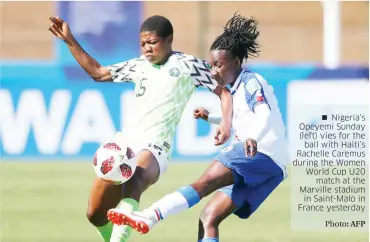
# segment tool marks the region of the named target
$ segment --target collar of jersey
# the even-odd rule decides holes
[[[238,89],[241,83],[241,78],[245,70],[242,70],[233,86],[232,86],[230,90],[232,95],[236,94],[235,93]]]
[[[163,64],[151,64],[154,68],[159,69],[161,69],[169,60],[172,55],[176,53],[177,52],[172,51],[171,55],[168,57],[167,61]]]
[[[152,64],[152,65],[153,67],[157,69],[159,69],[164,65]]]

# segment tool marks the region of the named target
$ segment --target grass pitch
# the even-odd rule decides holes
[[[93,226],[89,224],[85,216],[88,195],[94,175],[91,163],[87,162],[1,162],[0,167],[1,200],[0,235],[0,242],[102,242]],[[289,180],[286,180],[265,202],[249,220],[241,220],[233,215],[220,226],[221,242],[363,242],[368,241],[368,233],[362,232],[334,232],[330,233],[316,232],[292,232],[290,228],[290,197]],[[191,209],[183,213],[166,219],[147,235],[140,235],[134,231],[130,241],[135,242],[188,242],[197,241],[198,216],[210,197]],[[155,185],[148,190],[142,197],[141,208],[147,206],[164,195],[196,179],[205,169],[208,163],[172,163],[166,175]]]

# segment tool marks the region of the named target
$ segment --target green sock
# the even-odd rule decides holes
[[[106,225],[99,227],[97,227],[97,229],[101,237],[104,241],[105,242],[110,242],[110,238],[112,233],[113,228],[113,224],[110,222],[109,221]]]
[[[130,235],[132,231],[132,227],[131,227],[127,225],[122,225],[120,226],[114,225],[111,237],[111,242],[127,242]],[[122,199],[120,203],[118,204],[117,208],[123,209],[127,211],[138,211],[139,209],[139,204],[136,200],[129,198],[124,198],[126,199]]]

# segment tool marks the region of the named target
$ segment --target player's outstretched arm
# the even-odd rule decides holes
[[[69,27],[67,22],[63,21],[60,17],[54,17],[50,16],[49,18],[52,23],[49,28],[49,31],[53,33],[57,37],[64,41],[67,45],[70,51],[76,60],[85,71],[96,81],[112,81],[112,76],[108,69],[108,68],[102,66],[83,49],[78,42],[74,37]]]
[[[209,64],[205,61],[194,57],[189,55],[182,55],[181,60],[189,71],[192,78],[196,86],[203,86],[219,96],[221,100],[222,118],[221,122],[216,132],[215,137],[215,145],[221,145],[225,143],[230,137],[231,130],[232,110],[232,97],[230,91],[225,87],[220,86],[214,78],[213,78],[209,68]]]

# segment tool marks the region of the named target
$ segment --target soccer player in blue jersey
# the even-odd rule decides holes
[[[108,217],[114,224],[128,224],[141,233],[146,233],[162,220],[171,215],[188,209],[213,192],[217,191],[215,196],[206,207],[200,219],[199,241],[219,241],[218,225],[226,218],[233,213],[243,219],[250,217],[262,203],[287,176],[286,165],[287,154],[286,149],[285,126],[272,88],[261,75],[243,70],[242,65],[243,61],[258,53],[258,46],[257,38],[259,34],[256,20],[235,15],[226,25],[223,32],[212,44],[210,54],[210,61],[213,75],[220,85],[231,85],[231,90],[233,97],[233,119],[232,124],[235,134],[234,143],[221,151],[201,177],[191,184],[165,196],[147,209],[140,212],[128,212],[118,209],[113,209],[108,212]],[[203,115],[198,111],[195,115],[207,119],[207,113],[203,109]]]

